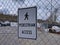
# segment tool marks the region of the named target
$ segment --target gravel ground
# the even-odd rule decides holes
[[[18,31],[17,27],[0,27],[0,45],[60,45],[60,35],[56,34],[48,33],[44,32],[46,33],[38,31],[37,32],[37,40],[28,39],[24,39],[18,38],[18,34],[17,31]]]

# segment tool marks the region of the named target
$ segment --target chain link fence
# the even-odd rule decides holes
[[[57,17],[56,20],[58,22],[60,22],[60,18],[59,20],[60,16],[59,13],[60,15],[59,11],[60,13],[60,0],[36,0],[38,1],[34,0],[10,0],[6,1],[8,0],[3,1],[5,0],[0,0],[0,13],[8,14],[12,14],[15,15],[13,14],[17,15],[18,8],[22,8],[27,7],[37,6],[37,18],[40,19],[44,20],[48,19],[51,14],[53,13],[54,16],[54,12],[55,13]]]
[[[28,7],[37,6],[37,18],[43,20],[49,20],[50,18],[54,19],[52,20],[59,23],[60,21],[60,0],[0,0],[0,13],[7,14],[19,15],[17,14],[18,8],[22,8],[26,7],[24,8]],[[60,35],[58,34],[48,33],[37,31],[37,40],[25,39],[18,39],[17,28],[18,27],[0,27],[0,45],[60,45]]]

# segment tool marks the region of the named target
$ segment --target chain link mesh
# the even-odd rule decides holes
[[[17,12],[18,8],[22,8],[27,7],[37,6],[37,15],[38,19],[43,19],[44,20],[48,19],[48,18],[51,14],[51,10],[53,14],[54,12],[55,14],[54,10],[57,9],[58,11],[56,13],[57,17],[58,18],[56,19],[59,23],[60,21],[59,17],[60,19],[60,14],[59,16],[60,12],[59,14],[60,10],[59,12],[60,8],[60,0],[56,1],[58,0],[36,0],[38,1],[34,0],[7,0],[3,1],[5,0],[0,0],[0,8],[3,8],[1,9],[0,9],[1,11],[0,12],[3,12],[5,14],[16,14],[17,16]]]
[[[17,13],[18,9],[18,8],[22,8],[27,7],[37,6],[37,18],[40,19],[44,20],[51,19],[49,18],[51,14],[54,15],[56,15],[57,16],[56,21],[59,22],[60,22],[60,0],[0,0],[0,13],[7,14],[11,14],[15,15],[13,14],[18,15]],[[18,39],[17,28],[15,27],[0,27],[0,45],[60,45],[60,35],[59,34],[45,33],[38,31],[37,32],[37,40],[23,39]]]

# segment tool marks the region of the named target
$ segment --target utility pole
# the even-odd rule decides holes
[[[54,12],[52,13],[54,13],[53,16],[53,21],[56,22],[57,16],[56,14],[58,10],[58,8],[55,8]]]

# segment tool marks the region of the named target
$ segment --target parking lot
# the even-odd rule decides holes
[[[37,40],[28,39],[24,39],[18,38],[18,34],[17,31],[18,31],[17,27],[11,27],[7,26],[5,27],[0,27],[0,45],[60,45],[60,35],[56,34],[49,33],[37,31]]]

